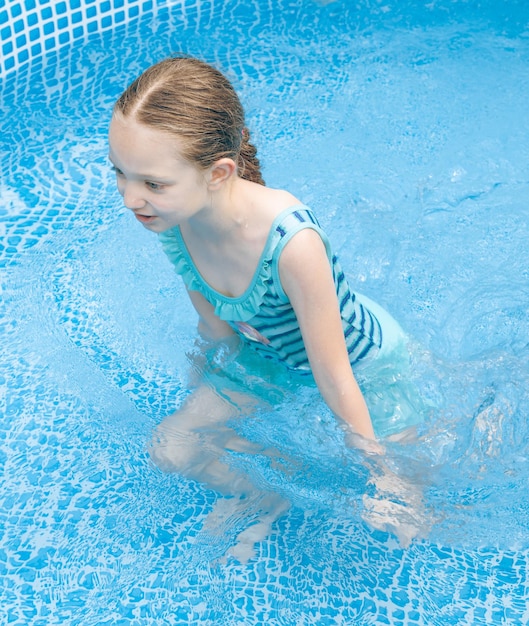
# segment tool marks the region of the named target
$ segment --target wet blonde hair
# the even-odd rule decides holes
[[[114,106],[114,112],[126,117],[133,117],[135,121],[151,128],[166,132],[178,138],[182,144],[184,158],[204,171],[218,160],[225,157],[233,159],[237,165],[239,177],[264,185],[257,156],[256,149],[250,142],[250,134],[245,126],[244,113],[241,103],[232,85],[223,74],[211,66],[195,58],[178,56],[164,60],[148,68],[124,91]]]

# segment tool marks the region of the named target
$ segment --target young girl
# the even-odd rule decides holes
[[[369,446],[369,441],[408,426],[412,413],[402,395],[392,393],[392,384],[407,361],[404,335],[397,323],[379,306],[349,288],[348,282],[314,213],[289,192],[265,187],[239,99],[229,81],[215,68],[191,57],[169,58],[149,68],[127,88],[115,105],[109,133],[110,155],[124,203],[145,228],[158,234],[165,253],[181,276],[197,313],[199,334],[211,342],[241,343],[263,357],[263,375],[266,379],[267,360],[272,360],[296,376],[313,377],[331,411],[347,424],[358,445]],[[228,385],[222,391],[202,382],[181,408],[161,425],[151,454],[162,465],[184,470],[200,463],[201,475],[210,484],[221,486],[235,477],[218,459],[222,447],[246,449],[248,445],[224,424],[237,410],[254,402],[245,389]],[[197,430],[215,425],[223,435],[199,452]],[[354,376],[359,367],[367,387],[379,386],[370,394],[377,418],[374,428],[368,404]]]

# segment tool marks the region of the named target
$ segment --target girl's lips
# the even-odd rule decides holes
[[[142,223],[149,223],[156,219],[155,216],[148,216],[135,213],[135,215],[136,219]]]

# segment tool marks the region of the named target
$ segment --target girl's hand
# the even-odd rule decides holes
[[[345,439],[347,445],[363,451],[368,455],[382,457],[386,454],[385,446],[381,443],[375,440],[366,438],[353,432],[347,427],[347,431]]]

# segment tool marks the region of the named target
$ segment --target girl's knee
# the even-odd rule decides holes
[[[196,442],[191,441],[192,437],[191,433],[185,434],[180,432],[172,431],[164,428],[163,423],[155,429],[147,450],[153,463],[163,471],[168,472],[178,472],[185,473],[186,468],[190,466],[197,455]]]

